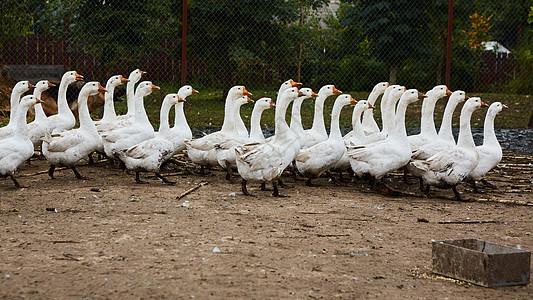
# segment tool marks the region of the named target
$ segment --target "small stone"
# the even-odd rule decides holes
[[[230,197],[234,197],[237,195],[235,194],[237,193],[233,192],[227,195]]]
[[[102,190],[98,188],[91,188],[90,191],[95,192],[99,192]]]
[[[221,252],[219,248],[218,247],[214,247],[212,251],[214,253],[220,253]]]
[[[417,222],[429,223],[429,220],[425,218],[417,218]]]

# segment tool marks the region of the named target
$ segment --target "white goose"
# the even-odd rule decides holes
[[[205,167],[216,166],[218,162],[216,155],[215,147],[230,138],[238,136],[235,126],[235,121],[234,112],[232,108],[233,102],[240,97],[251,95],[244,86],[234,86],[229,90],[226,98],[223,124],[221,130],[197,139],[184,141],[187,149],[188,155],[192,162],[201,166],[201,171],[204,176],[205,174]]]
[[[313,120],[312,128],[304,131],[304,143],[302,149],[308,148],[320,142],[328,139],[328,135],[325,127],[323,111],[325,101],[328,97],[333,95],[337,95],[341,93],[334,85],[326,85],[321,88],[318,93],[318,96],[315,101],[314,117]]]
[[[104,106],[104,110],[102,119],[98,121],[93,121],[97,127],[102,124],[111,122],[116,121],[117,117],[114,106],[114,92],[116,87],[124,83],[129,82],[129,79],[125,78],[121,75],[116,75],[109,78],[106,84],[106,87],[107,93],[105,93]]]
[[[74,128],[76,124],[76,119],[69,106],[67,99],[67,92],[68,86],[76,81],[83,80],[83,76],[79,75],[76,71],[69,71],[64,74],[60,83],[59,87],[57,103],[58,107],[58,113],[54,115],[48,117],[48,123],[47,130],[53,134],[62,132]]]
[[[144,97],[149,95],[155,90],[160,89],[149,81],[143,81],[138,86],[135,95],[135,101],[136,105],[135,112],[135,116],[133,124],[108,132],[101,133],[104,148],[106,155],[110,158],[116,158],[115,153],[118,150],[126,149],[143,141],[154,137],[155,133],[146,113],[144,105]]]
[[[439,85],[430,90],[425,94],[429,97],[423,102],[421,112],[421,122],[420,128],[421,130],[419,134],[408,136],[408,140],[412,150],[418,149],[423,145],[435,140],[438,135],[435,127],[434,120],[434,112],[435,106],[437,101],[443,97],[451,95],[453,93],[444,85]]]
[[[96,148],[100,145],[101,141],[100,137],[90,115],[87,102],[89,96],[95,95],[100,92],[106,92],[105,88],[102,87],[99,82],[88,82],[82,88],[78,97],[78,110],[80,127],[78,128],[51,135],[47,132],[46,136],[43,139],[42,150],[43,154],[50,163],[48,174],[51,179],[55,179],[54,174],[55,167],[58,165],[67,166],[71,168],[77,179],[92,179],[88,177],[81,176],[75,167],[80,161],[80,160],[96,150]]]
[[[33,144],[28,137],[26,119],[28,109],[37,103],[41,103],[43,102],[31,94],[22,98],[15,113],[11,118],[13,122],[15,130],[12,137],[4,139],[0,142],[0,177],[5,177],[10,176],[16,187],[21,188],[30,187],[27,185],[22,185],[14,178],[14,173],[19,166],[33,155],[34,151]]]
[[[381,141],[361,146],[348,146],[347,151],[352,169],[355,174],[371,174],[373,181],[373,185],[375,188],[375,180],[379,180],[388,173],[403,167],[408,163],[411,157],[411,152],[407,137],[405,126],[405,116],[408,105],[427,96],[419,92],[415,89],[410,89],[403,93],[399,102],[396,114],[393,128],[386,139]],[[385,188],[390,190],[384,183]]]
[[[298,155],[295,159],[297,168],[301,174],[308,178],[306,182],[308,186],[312,186],[311,179],[319,176],[333,167],[342,157],[346,149],[340,129],[339,121],[342,108],[347,105],[357,103],[349,94],[344,94],[339,96],[338,96],[334,103],[331,115],[331,126],[329,138],[325,141],[320,142],[306,149],[300,151]]]
[[[10,119],[7,125],[1,128],[0,129],[0,140],[12,137],[16,130],[16,121],[14,117],[23,93],[27,92],[31,87],[35,87],[28,81],[20,81],[13,87],[10,98]]]
[[[497,114],[503,110],[508,108],[507,106],[499,102],[495,102],[490,105],[485,118],[484,125],[484,139],[482,145],[476,147],[479,157],[479,162],[476,168],[468,175],[467,180],[472,182],[475,193],[481,192],[477,188],[476,181],[480,181],[491,188],[496,188],[496,186],[483,178],[486,174],[496,166],[502,160],[502,150],[495,133],[494,128],[494,120]]]
[[[42,103],[37,103],[34,107],[35,113],[35,117],[34,121],[28,124],[28,135],[34,146],[34,148],[40,147],[42,143],[42,139],[45,135],[47,130],[48,122],[48,118],[45,113],[42,107]],[[41,99],[42,92],[46,90],[55,85],[46,80],[42,80],[37,83],[35,87],[33,95],[34,95],[36,99]]]
[[[300,96],[295,100],[293,102],[291,114],[290,127],[297,135],[300,146],[303,146],[305,139],[304,133],[304,129],[301,122],[301,106],[304,100],[313,97],[318,97],[318,95],[309,88],[302,88],[298,91],[304,96]]]
[[[455,186],[463,181],[476,167],[479,162],[479,156],[472,137],[470,122],[472,113],[477,109],[483,106],[488,106],[477,97],[471,97],[464,105],[461,112],[460,121],[460,130],[457,145],[444,148],[432,156],[426,159],[420,159],[415,152],[413,156],[413,161],[409,164],[413,167],[416,168],[421,176],[423,181],[427,186],[425,190],[426,195],[429,196],[429,190],[430,186],[435,186],[441,188],[451,188],[454,192],[456,199],[461,201],[461,197]]]
[[[364,131],[361,121],[361,114],[366,110],[375,108],[366,100],[359,100],[355,106],[352,115],[352,130],[343,137],[343,141],[345,146],[344,153],[341,159],[337,162],[333,168],[340,171],[352,168],[351,167],[350,160],[346,153],[346,147],[351,145],[352,146],[360,146],[368,144],[368,140],[367,136]]]
[[[369,135],[374,134],[381,132],[373,116],[373,110],[364,110],[362,124],[365,134]],[[380,95],[384,93],[389,86],[389,82],[380,82],[374,86],[373,90],[369,95],[367,100],[370,104],[370,105],[374,107],[376,101]],[[383,102],[384,97],[382,99],[382,106]]]
[[[264,136],[262,132],[260,122],[263,111],[269,108],[275,107],[275,104],[273,104],[271,98],[261,98],[255,103],[251,118],[250,134],[249,138],[236,137],[217,145],[217,159],[220,166],[226,170],[226,179],[233,183],[232,176],[232,168],[236,168],[236,164],[235,147],[246,144],[256,142],[261,142],[265,140]],[[242,99],[238,99],[237,103],[234,103],[233,109],[235,110],[234,114],[238,113],[239,107],[245,103],[246,100],[244,96]]]
[[[136,175],[135,179],[137,183],[149,183],[140,179],[140,171],[154,172],[161,181],[172,184],[175,183],[168,180],[160,174],[160,168],[162,164],[172,157],[175,153],[175,145],[173,141],[173,136],[169,124],[169,112],[173,105],[187,101],[176,94],[168,94],[164,98],[160,112],[160,127],[155,137],[143,141],[127,149],[117,150],[116,154],[120,160],[124,163],[127,169],[136,171]]]
[[[184,150],[186,148],[185,145],[184,140],[188,140],[192,138],[192,132],[188,124],[184,111],[184,105],[185,101],[180,101],[174,105],[175,111],[174,126],[170,130],[171,134],[170,135],[175,145],[174,154]],[[185,85],[179,89],[177,94],[181,99],[185,100],[190,95],[198,93],[198,91],[194,89],[189,85]]]
[[[277,180],[283,171],[294,159],[298,155],[300,148],[296,135],[288,126],[285,119],[285,115],[289,104],[299,96],[298,89],[294,87],[286,89],[276,103],[275,122],[275,133],[272,139],[268,139],[262,142],[246,144],[235,148],[237,158],[236,162],[239,173],[243,179],[242,184],[242,193],[249,196],[246,185],[248,181],[252,181],[264,183],[272,181],[274,190],[273,197],[286,196],[279,193]]]

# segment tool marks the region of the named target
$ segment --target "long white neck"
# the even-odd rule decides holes
[[[170,131],[169,118],[169,112],[172,107],[172,104],[168,101],[163,101],[162,106],[160,112],[160,125],[158,133],[167,135]]]
[[[89,92],[87,91],[82,90],[79,95],[78,98],[78,112],[80,125],[80,129],[84,129],[93,128],[96,130],[96,127],[90,116],[90,115],[87,102],[89,96]]]
[[[329,139],[331,140],[333,139],[342,140],[342,134],[340,128],[340,114],[342,109],[345,104],[340,101],[335,101],[334,105],[332,109],[331,118],[330,132]]]
[[[436,103],[439,99],[434,93],[428,91],[428,98],[425,99],[422,104],[421,117],[421,134],[426,136],[433,137],[437,137],[437,133],[434,122],[434,111]]]
[[[438,137],[447,141],[455,143],[455,141],[452,130],[452,120],[454,111],[457,106],[459,102],[454,100],[450,98],[445,108],[442,121],[438,135]]]
[[[69,114],[73,114],[72,113],[68,105],[67,98],[66,96],[68,87],[72,82],[68,82],[67,80],[62,80],[59,87],[58,95],[58,99],[57,103],[58,107],[58,114],[62,115]]]
[[[494,129],[494,121],[497,114],[497,113],[491,110],[489,110],[485,118],[484,125],[484,136],[483,145],[495,145],[499,146],[500,145],[497,139]]]
[[[472,114],[475,109],[471,107],[466,107],[464,105],[460,117],[460,127],[458,139],[457,144],[458,147],[469,148],[475,148],[475,144],[472,136],[471,127],[470,123]]]
[[[408,101],[403,101],[399,100],[398,106],[396,110],[396,115],[394,119],[394,128],[391,129],[391,135],[395,136],[395,137],[407,140],[407,135],[405,123],[405,118],[407,107],[409,103]]]
[[[190,130],[184,111],[184,102],[178,102],[175,106],[175,111],[174,126],[175,128],[179,128],[182,130]]]
[[[323,94],[319,94],[319,95],[316,99],[315,103],[314,116],[313,122],[311,130],[314,131],[316,130],[322,133],[327,134],[326,127],[325,127],[323,111],[324,103],[327,98],[327,96]]]
[[[22,91],[16,90],[11,93],[10,104],[10,114],[11,116],[8,125],[14,126],[16,123],[14,119],[16,115],[17,109],[18,108],[20,99],[23,93]]]
[[[15,114],[12,119],[14,123],[13,123],[15,127],[14,136],[16,136],[26,138],[28,137],[26,118],[27,116],[27,112],[30,106],[31,105],[19,105]]]
[[[233,111],[232,107],[233,105],[234,99],[232,99],[230,95],[228,95],[225,102],[224,115],[224,119],[223,124],[221,130],[223,132],[228,132],[232,131],[235,126],[234,125],[234,118],[232,115]]]
[[[396,114],[397,116],[396,104],[400,98],[401,97],[396,97],[392,94],[390,94],[388,99],[386,103],[386,107],[382,107],[382,110],[386,111],[385,112],[382,122],[383,122],[383,127],[382,132],[386,133],[387,134],[391,133],[392,134],[396,125]]]
[[[303,126],[301,122],[301,106],[304,100],[308,98],[307,96],[301,96],[296,99],[293,102],[291,114],[290,128],[297,133],[301,134],[304,131]]]
[[[361,114],[363,110],[360,106],[356,106],[352,114],[352,126],[353,134],[357,136],[363,136],[365,135],[361,121]]]
[[[390,91],[392,90],[392,87],[390,87],[386,89],[382,97],[380,108],[382,124],[382,132],[384,132],[385,128],[386,113],[390,95]]]
[[[48,118],[47,117],[40,102],[34,105],[35,115],[35,121],[40,121],[45,120]],[[43,93],[44,89],[36,87],[33,94],[37,99],[41,99],[42,91]]]
[[[150,122],[146,113],[144,105],[144,99],[145,95],[141,93],[141,95],[135,95],[136,100],[135,101],[136,106],[135,107],[135,123],[139,123],[150,124]],[[136,93],[139,94],[140,92]]]
[[[233,133],[238,134],[240,133],[240,124],[238,123],[242,122],[242,119],[240,117],[240,109],[243,104],[244,103],[233,103],[232,106],[232,114],[233,124],[234,126]],[[247,134],[247,129],[246,132]],[[247,135],[246,138],[248,137]]]
[[[113,97],[114,99],[114,91],[116,86],[117,85],[113,83],[108,81],[106,88],[107,92],[105,94],[104,113],[101,121],[105,122],[109,122],[115,120],[116,118],[116,114],[114,106]]]
[[[365,127],[374,128],[378,130],[379,130],[379,128],[376,123],[373,116],[373,110],[369,109],[363,112],[363,119],[362,123]],[[367,100],[373,107],[375,103],[376,102],[380,94],[378,90],[377,89],[373,89]],[[382,100],[382,106],[383,104],[383,98]]]
[[[250,139],[254,141],[259,141],[264,140],[264,136],[262,131],[260,122],[261,120],[261,116],[265,108],[261,108],[256,105],[253,110],[252,113],[251,118]]]
[[[276,106],[275,115],[275,136],[279,137],[280,136],[281,136],[289,130],[290,130],[285,118],[286,112],[290,103],[290,101],[286,101],[288,100],[281,98],[283,99],[278,99]]]
[[[131,116],[135,115],[136,104],[135,97],[135,93],[134,88],[137,81],[130,80],[127,84],[126,88],[127,108],[127,115]]]

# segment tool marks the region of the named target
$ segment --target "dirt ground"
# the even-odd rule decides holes
[[[286,176],[285,181],[296,188],[284,190],[291,198],[275,198],[253,186],[250,191],[258,197],[246,197],[241,194],[239,184],[227,184],[221,171],[215,170],[216,177],[202,177],[180,156],[184,165],[168,172],[169,178],[179,182],[175,185],[167,185],[146,173],[147,185],[136,185],[132,176],[112,168],[105,162],[78,168],[82,175],[94,177],[94,180],[76,180],[70,170],[56,170],[57,180],[48,180],[46,161],[33,161],[34,167],[23,166],[16,175],[20,182],[32,187],[18,190],[9,179],[0,179],[0,298],[5,299],[98,299],[169,298],[173,299],[238,298],[272,299],[333,298],[374,298],[387,299],[410,298],[498,298],[533,299],[533,285],[495,288],[485,288],[433,275],[431,271],[431,240],[475,238],[528,250],[533,250],[533,206],[531,157],[506,154],[504,161],[488,178],[498,185],[498,190],[486,190],[486,194],[473,194],[466,184],[460,188],[473,202],[452,201],[452,191],[435,191],[436,198],[429,199],[417,196],[417,186],[400,183],[399,174],[391,176],[391,184],[414,195],[384,196],[370,191],[366,183],[345,183],[337,187],[323,178],[316,181],[320,187],[309,187]],[[201,182],[206,183],[180,199],[175,199]]]

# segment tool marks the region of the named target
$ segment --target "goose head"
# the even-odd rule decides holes
[[[450,96],[452,93],[447,87],[446,85],[438,85],[426,93],[427,95],[437,99],[439,99],[445,96]]]
[[[192,86],[188,85],[184,85],[179,89],[177,94],[178,94],[180,98],[184,99],[189,96],[196,93],[200,93],[198,91],[192,88]]]
[[[334,85],[325,85],[319,90],[318,95],[324,96],[327,97],[334,95],[337,95],[342,93],[341,91],[337,89]]]
[[[457,103],[460,103],[468,99],[470,99],[469,98],[464,91],[461,90],[457,90],[452,93],[449,99],[449,101],[453,101]]]
[[[465,103],[462,110],[468,110],[473,111],[478,109],[482,107],[487,107],[489,106],[478,97],[470,97]]]
[[[129,82],[130,80],[126,78],[121,75],[115,75],[111,77],[108,80],[106,87],[109,89],[113,88],[120,85],[121,84]]]
[[[488,109],[488,115],[495,115],[502,111],[503,109],[507,109],[508,107],[507,105],[503,104],[500,102],[495,102],[491,104]]]
[[[107,92],[107,90],[103,87],[102,87],[100,83],[95,81],[93,81],[85,84],[82,88],[80,92],[80,95],[88,96],[92,96],[97,94],[100,92]]]
[[[253,94],[249,92],[248,92],[245,87],[246,86],[233,86],[228,92],[228,99],[233,99],[244,96],[249,96]]]
[[[304,96],[301,97],[307,97],[305,98],[314,97],[318,97],[318,94],[314,93],[311,88],[302,88],[298,91]]]
[[[56,86],[47,80],[40,80],[35,86],[34,95],[39,98],[42,92],[50,88],[51,87]]]
[[[358,100],[354,108],[355,111],[365,111],[369,109],[373,109],[375,107],[371,105],[369,101],[365,100]]]
[[[12,92],[22,94],[28,91],[31,88],[36,86],[32,85],[29,81],[18,81],[13,88]]]
[[[242,96],[235,99],[234,104],[238,107],[239,107],[247,103],[251,103],[255,101],[253,100],[247,96]]]
[[[160,89],[158,86],[152,85],[154,84],[150,81],[142,81],[137,87],[135,95],[139,95],[143,97],[144,97],[151,94],[154,91]]]
[[[185,99],[180,97],[178,94],[167,94],[164,99],[163,102],[163,103],[167,103],[170,105],[174,105],[182,102],[186,102],[186,100]]]
[[[256,109],[256,108],[262,111],[270,108],[274,108],[276,107],[271,98],[265,97],[263,98],[261,98],[255,101],[254,109]]]
[[[129,76],[128,78],[130,82],[131,82],[134,84],[138,82],[142,77],[142,76],[146,74],[146,72],[144,71],[139,70],[141,69],[137,69],[133,71],[132,71]]]
[[[396,101],[405,93],[406,89],[404,86],[401,86],[397,85],[392,88],[389,95],[389,98],[394,100]]]
[[[290,79],[282,83],[278,91],[279,96],[280,95],[287,89],[292,87],[296,87],[297,88],[301,86],[303,84],[301,83],[293,81],[295,80]]]
[[[286,89],[284,92],[283,92],[281,100],[283,100],[287,105],[298,97],[304,95],[299,92],[298,88],[294,87]],[[280,105],[279,102],[278,105]]]
[[[80,81],[84,79],[84,77],[76,72],[77,71],[69,71],[62,75],[62,82],[64,82],[68,84],[70,84],[76,81]]]
[[[343,106],[351,104],[356,104],[357,102],[351,95],[347,94],[344,94],[340,95],[336,98],[335,103],[339,103],[342,107]]]
[[[20,106],[23,110],[23,111],[28,109],[30,107],[38,103],[42,103],[45,102],[41,100],[33,95],[27,95],[22,98],[20,102]]]
[[[381,94],[385,92],[385,90],[389,87],[389,83],[387,82],[381,82],[377,84],[376,84],[373,89],[373,92],[378,92],[376,93]]]
[[[418,90],[414,89],[408,89],[410,90],[406,90],[402,95],[400,101],[407,102],[407,104],[410,104],[419,100],[421,100],[428,97],[428,96],[422,93],[418,92]]]

